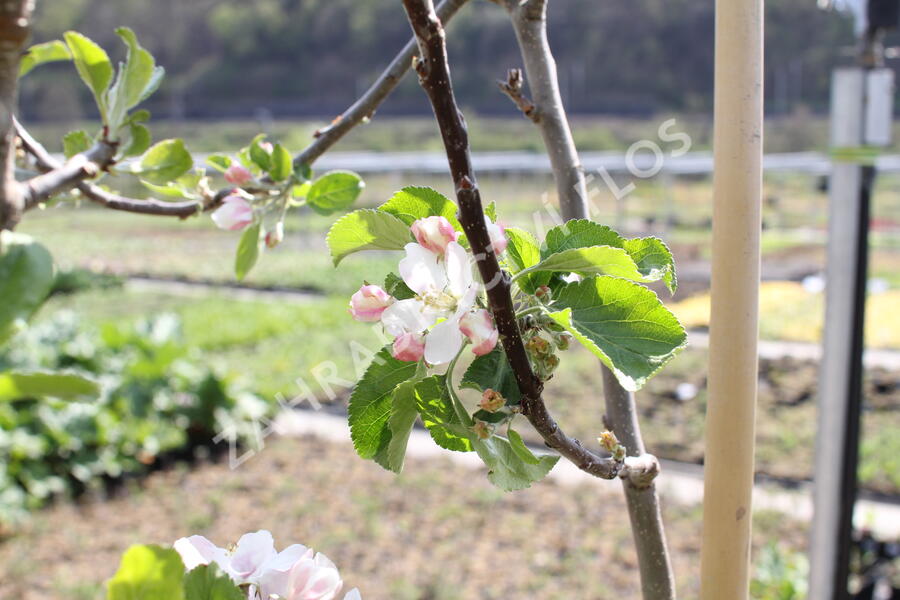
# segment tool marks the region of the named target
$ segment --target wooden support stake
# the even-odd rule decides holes
[[[754,443],[758,361],[757,356],[761,219],[763,0],[716,0],[714,178],[709,387],[706,427],[705,486],[701,566],[701,599],[706,600],[742,600],[748,598],[754,461]]]

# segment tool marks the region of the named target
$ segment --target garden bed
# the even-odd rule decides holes
[[[397,477],[356,456],[351,446],[307,438],[275,440],[261,453],[234,471],[225,463],[205,463],[191,470],[180,468],[154,474],[111,500],[88,499],[76,504],[60,504],[35,515],[33,522],[19,535],[0,545],[0,597],[21,600],[89,600],[97,597],[103,581],[114,573],[119,555],[132,543],[170,543],[182,536],[197,532],[223,544],[249,530],[270,528],[280,546],[299,541],[324,552],[337,563],[348,586],[358,586],[366,600],[543,598],[566,599],[638,598],[638,576],[627,515],[619,483],[602,481],[571,489],[546,480],[525,491],[505,494],[492,487],[485,478],[447,460],[408,459],[404,474]],[[694,597],[698,592],[700,507],[682,508],[663,503],[681,596]],[[805,538],[803,527],[772,513],[755,514],[755,541],[777,538],[783,551],[802,550]]]

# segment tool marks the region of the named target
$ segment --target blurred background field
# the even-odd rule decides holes
[[[284,243],[266,254],[242,284],[234,282],[233,260],[238,234],[217,230],[207,215],[180,221],[104,211],[72,197],[29,214],[19,228],[50,248],[58,267],[56,292],[25,332],[0,354],[0,370],[11,366],[76,370],[104,380],[104,397],[67,403],[0,405],[0,598],[85,600],[97,597],[122,550],[135,541],[167,543],[196,532],[224,543],[245,531],[269,527],[281,545],[299,540],[328,554],[367,599],[543,598],[568,600],[636,596],[635,557],[618,483],[571,488],[550,480],[506,496],[447,458],[410,460],[399,478],[357,458],[350,445],[309,438],[270,439],[260,454],[234,472],[228,469],[226,443],[213,440],[225,428],[246,448],[256,448],[259,422],[311,389],[299,407],[341,414],[365,359],[358,351],[383,345],[378,328],[351,320],[347,300],[366,278],[375,284],[396,267],[397,253],[356,255],[333,268],[323,239],[334,218],[299,209],[287,218]],[[154,138],[183,137],[192,152],[234,151],[261,131],[296,152],[369,85],[410,34],[396,0],[223,0],[95,1],[38,2],[36,43],[76,28],[108,48],[118,48],[113,28],[129,24],[167,70],[167,79],[149,104]],[[562,0],[550,3],[550,35],[578,150],[624,154],[638,140],[660,141],[660,124],[674,118],[672,130],[689,134],[692,153],[711,149],[713,3],[688,0],[637,0],[626,3]],[[593,172],[594,219],[633,235],[659,235],[677,256],[680,287],[674,298],[655,288],[700,342],[687,348],[637,395],[641,424],[650,453],[694,466],[702,462],[707,353],[711,181],[708,173],[635,179],[635,189],[620,202]],[[854,55],[852,21],[819,10],[813,1],[769,0],[766,17],[766,153],[827,152],[829,71]],[[821,341],[827,183],[821,173],[770,171],[764,181],[762,339],[811,346]],[[865,495],[896,504],[900,495],[900,173],[879,175],[873,205],[866,344],[885,353],[887,365],[867,369],[859,477]],[[521,62],[507,17],[493,3],[473,0],[449,27],[455,86],[469,124],[473,152],[522,152],[523,161],[544,151],[538,131],[496,90],[495,81]],[[786,350],[761,359],[757,468],[760,478],[800,488],[812,478],[818,364]],[[406,78],[373,118],[335,145],[334,152],[363,152],[374,158],[442,151],[430,110],[413,77]],[[70,64],[44,66],[22,81],[21,120],[53,152],[67,131],[95,127],[96,115]],[[803,597],[807,524],[780,513],[755,513],[754,600],[795,600]],[[547,393],[551,409],[567,431],[591,444],[603,427],[599,372],[595,358],[579,348],[568,351]],[[553,225],[554,185],[546,172],[482,174],[479,183],[505,224],[540,232]],[[681,597],[695,597],[701,508],[680,506],[663,499]],[[385,169],[370,175],[358,206],[375,207],[406,185],[428,185],[452,196],[447,175]],[[140,196],[147,191],[112,179],[111,185]],[[621,189],[634,178],[617,171],[611,177]]]
[[[323,241],[332,219],[301,211],[287,220],[285,243],[267,254],[237,290],[231,263],[236,236],[216,229],[206,215],[183,222],[126,215],[84,207],[49,207],[21,227],[48,245],[62,270],[85,275],[87,288],[54,298],[42,311],[42,319],[60,311],[73,311],[87,331],[165,313],[177,315],[186,341],[226,375],[244,382],[264,399],[291,398],[302,392],[299,377],[324,401],[343,406],[359,367],[349,346],[352,341],[373,349],[381,346],[379,333],[370,326],[352,321],[346,313],[347,298],[364,280],[378,281],[397,264],[398,255],[390,253],[351,257],[334,270]],[[766,179],[764,274],[761,332],[764,339],[816,343],[820,337],[823,314],[821,271],[824,260],[825,195],[814,175],[776,173]],[[708,248],[711,188],[709,179],[694,176],[687,178],[636,180],[637,188],[618,209],[609,191],[596,195],[594,204],[606,211],[594,217],[605,223],[619,221],[630,235],[660,234],[671,246],[678,261],[681,288],[674,298],[666,300],[690,330],[704,331],[708,321]],[[761,474],[805,480],[811,478],[817,373],[814,362],[780,356],[762,359],[758,470]],[[705,406],[704,347],[688,348],[638,396],[650,450],[666,458],[695,462],[702,460],[702,431]],[[870,347],[900,350],[900,319],[896,310],[900,292],[900,176],[880,178],[876,207],[867,338]],[[900,491],[900,447],[898,443],[900,383],[895,372],[875,370],[869,372],[861,480],[865,488],[890,495]],[[550,387],[553,408],[565,425],[584,440],[596,437],[600,421],[578,417],[598,410],[598,373],[589,354],[573,348]],[[503,222],[535,230],[552,226],[552,215],[540,209],[543,201],[555,201],[552,183],[539,173],[529,177],[494,175],[481,179],[486,199],[496,202]],[[403,185],[430,185],[449,194],[449,179],[410,173],[388,173],[367,178],[360,206],[377,206]],[[335,385],[332,396],[315,380],[316,367],[327,360],[345,385]],[[119,285],[94,289],[90,283],[97,274],[115,277]],[[436,139],[434,134],[409,133],[427,148]],[[417,133],[422,124],[415,121],[401,126]],[[677,219],[667,221],[664,214],[673,207]],[[593,127],[605,127],[602,118]]]

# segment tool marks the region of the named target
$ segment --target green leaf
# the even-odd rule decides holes
[[[509,241],[506,253],[512,273],[517,273],[540,262],[541,257],[539,243],[529,232],[516,228],[508,227],[505,232]],[[520,288],[527,293],[533,294],[543,282],[540,277],[526,275],[517,280]]]
[[[263,149],[259,144],[267,137],[263,134],[258,134],[251,142],[249,149],[249,157],[254,164],[263,171],[269,172],[271,165],[271,157],[270,153]]]
[[[510,441],[496,435],[484,440],[475,438],[471,441],[476,451],[488,467],[488,479],[496,486],[506,491],[512,491],[527,488],[533,483],[543,478],[553,467],[560,458],[556,455],[543,455],[536,458],[536,463],[526,461],[513,447]]]
[[[618,248],[624,248],[624,240],[620,235],[610,228],[586,219],[570,220],[564,224],[551,228],[546,234],[544,247],[542,251],[542,258],[570,249],[597,246],[610,246]]]
[[[675,269],[674,257],[666,244],[656,237],[626,239],[624,247],[636,264],[639,270],[647,280],[652,281],[662,279],[670,293],[674,294],[677,289],[677,279]]]
[[[107,583],[107,600],[184,600],[183,580],[184,576],[184,565],[178,553],[174,550],[148,545],[136,545],[130,547],[123,556],[118,571]]]
[[[650,281],[638,269],[628,252],[621,248],[616,248],[609,246],[593,246],[589,247],[568,249],[551,255],[545,258],[539,263],[520,272],[519,277],[525,274],[540,272],[565,272],[578,273],[584,275],[609,275],[624,278],[635,281]]]
[[[228,575],[224,573],[218,565],[212,564],[199,566],[184,575],[183,586],[186,600],[246,600],[246,594],[239,589]]]
[[[436,375],[425,378],[416,385],[416,406],[426,428],[437,445],[450,451],[468,452],[473,450],[472,443],[469,439],[470,435],[461,424],[452,404],[446,385],[446,379],[444,375]]]
[[[513,272],[516,273],[539,263],[541,259],[540,247],[535,237],[530,233],[524,230],[512,227],[508,227],[505,231],[509,242],[507,248],[508,255]]]
[[[391,434],[386,455],[386,460],[383,466],[396,473],[401,473],[403,466],[409,437],[418,414],[416,406],[416,396],[415,391],[416,381],[411,379],[397,385],[393,392],[391,410],[388,425]]]
[[[123,152],[122,156],[126,157],[133,156],[138,156],[147,151],[151,144],[152,140],[150,132],[148,128],[140,123],[133,122],[129,124],[130,138],[129,144]]]
[[[233,161],[229,156],[222,154],[213,154],[208,156],[206,160],[207,164],[214,168],[216,170],[223,173],[230,167]]]
[[[415,297],[415,294],[399,276],[392,272],[386,276],[384,288],[387,293],[399,300],[408,299]]]
[[[176,181],[170,182],[164,185],[157,185],[142,179],[140,181],[142,185],[156,194],[172,198],[182,198],[187,197],[191,194],[185,187]]]
[[[488,354],[476,357],[466,371],[460,383],[461,388],[474,389],[483,393],[486,389],[492,389],[500,393],[510,404],[519,404],[521,400],[521,394],[513,372],[509,364],[503,349],[498,345]]]
[[[238,280],[242,280],[257,262],[259,256],[261,241],[261,225],[257,223],[247,227],[242,234],[238,244],[235,261],[235,273]]]
[[[540,464],[540,459],[534,455],[530,449],[525,444],[521,436],[514,429],[508,428],[508,440],[513,451],[521,460],[527,464],[534,465]]]
[[[157,89],[164,74],[162,67],[157,67],[153,56],[145,49],[140,46],[134,33],[130,28],[121,27],[116,29],[116,33],[121,37],[127,47],[127,53],[125,63],[120,63],[117,78],[108,93],[109,123],[114,132],[125,123],[127,111],[145,99]]]
[[[133,167],[132,171],[138,174],[151,183],[161,185],[173,180],[188,172],[193,166],[193,159],[185,147],[183,140],[179,139],[168,139],[159,142],[151,147],[143,156],[140,162]]]
[[[306,181],[299,185],[294,185],[292,188],[291,193],[294,198],[305,199],[310,190],[312,185],[310,181]]]
[[[107,123],[107,107],[105,95],[113,76],[113,67],[106,52],[101,47],[85,36],[75,31],[69,31],[64,34],[64,38],[74,61],[76,69],[83,81],[92,91],[104,122]]]
[[[69,398],[81,396],[98,396],[100,389],[98,383],[83,376],[74,373],[37,371],[29,372],[7,372],[0,373],[0,401],[6,401],[27,398],[33,398],[37,399],[45,397]]]
[[[344,171],[332,171],[318,178],[313,182],[306,195],[307,204],[319,214],[327,215],[348,209],[356,201],[364,187],[363,181],[355,173]]]
[[[286,180],[291,176],[293,171],[292,158],[289,152],[280,144],[275,143],[270,159],[270,167],[268,171],[270,176],[274,181],[278,182]]]
[[[145,109],[139,109],[132,112],[129,116],[127,120],[130,123],[140,123],[149,121],[151,115],[149,111]]]
[[[63,147],[66,158],[70,158],[75,155],[88,150],[93,144],[93,140],[87,132],[82,130],[77,130],[67,133],[63,138]]]
[[[54,284],[54,270],[52,257],[45,247],[26,235],[4,230],[0,232],[0,310],[0,342],[7,338],[15,329],[18,323],[27,319],[41,306],[48,296]]]
[[[484,207],[484,213],[491,221],[496,223],[497,219],[496,208],[496,203],[492,201]]]
[[[21,58],[19,66],[19,78],[30,72],[35,67],[45,63],[72,59],[71,53],[65,44],[59,40],[54,40],[43,43],[34,45],[29,48]]]
[[[629,391],[636,391],[686,344],[686,333],[674,315],[666,309],[654,292],[640,285],[614,277],[590,277],[580,282],[567,284],[557,289],[550,316],[567,330],[612,370],[622,385]]]
[[[384,466],[387,462],[387,454],[391,437],[391,432],[388,422],[391,412],[394,391],[397,386],[413,377],[417,371],[417,363],[399,361],[391,356],[391,348],[389,344],[377,353],[361,379],[356,384],[351,394],[348,409],[348,416],[353,444],[358,454],[363,458],[375,460]]]
[[[409,228],[404,222],[392,215],[379,210],[361,209],[343,216],[330,229],[326,239],[335,267],[349,254],[365,250],[400,250],[412,240]]]
[[[402,189],[394,194],[387,202],[380,206],[379,210],[392,214],[408,225],[419,219],[431,216],[443,216],[453,225],[456,230],[463,231],[456,215],[457,209],[455,204],[443,195],[432,188],[410,186]]]

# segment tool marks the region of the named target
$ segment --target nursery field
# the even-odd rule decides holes
[[[346,313],[347,299],[366,277],[374,281],[395,266],[396,257],[386,254],[347,259],[335,271],[325,250],[324,235],[333,219],[306,213],[288,220],[284,244],[264,256],[244,284],[262,291],[248,297],[222,285],[233,285],[232,258],[236,236],[215,229],[206,217],[180,222],[82,209],[51,209],[28,220],[21,228],[48,244],[62,268],[152,278],[156,283],[87,290],[54,298],[42,311],[41,319],[62,311],[73,311],[88,331],[112,323],[121,327],[164,312],[178,316],[184,339],[217,369],[272,402],[280,395],[289,400],[309,385],[320,400],[342,407],[364,361],[354,359],[351,341],[374,350],[383,344],[375,328],[352,321]],[[789,359],[761,361],[758,472],[778,477],[809,479],[812,466],[816,364]],[[698,463],[702,457],[705,349],[689,347],[638,395],[644,432],[651,451],[668,458]],[[900,374],[873,370],[868,375],[860,481],[871,490],[894,495],[900,491],[900,441],[895,434],[900,427]],[[596,362],[586,352],[574,348],[562,362],[561,375],[549,383],[552,408],[571,432],[587,440],[595,438],[601,421]],[[772,282],[763,286],[761,331],[764,338],[816,342],[821,329],[822,298],[795,282]],[[870,298],[868,338],[872,346],[900,349],[900,320],[894,307],[900,300],[900,238],[889,229],[875,232],[872,273],[886,288]],[[705,328],[709,298],[704,295],[708,229],[681,226],[664,235],[678,258],[682,285],[671,306],[690,328]],[[820,270],[824,254],[820,229],[769,229],[764,234],[765,270],[806,275]],[[481,183],[506,222],[534,229],[535,189],[543,189],[541,181],[488,178]],[[681,215],[700,223],[710,187],[706,181],[683,181],[673,187]],[[824,197],[796,178],[768,182],[792,198],[778,209],[792,219]],[[376,205],[403,183],[429,183],[445,189],[443,181],[407,181],[385,176],[370,179],[361,204]],[[659,190],[647,183],[634,194],[636,214],[660,209]],[[899,214],[895,180],[886,179],[881,213],[886,219]],[[168,280],[204,282],[204,286],[171,286]],[[538,225],[550,226],[550,216],[538,212]],[[586,411],[598,415],[593,421],[574,417]],[[296,291],[304,294],[262,293],[267,289]]]
[[[159,472],[106,501],[86,499],[76,504],[61,504],[38,513],[21,534],[0,544],[0,597],[21,600],[90,600],[97,597],[103,581],[113,575],[120,553],[132,543],[171,543],[179,537],[198,532],[221,544],[257,527],[272,530],[280,547],[299,540],[323,552],[338,564],[348,587],[357,586],[372,600],[431,600],[531,598],[596,600],[613,597],[636,598],[635,555],[619,483],[609,482],[566,490],[550,480],[508,495],[446,459],[408,461],[405,474],[397,477],[357,458],[350,444],[335,444],[312,438],[278,439],[259,455],[232,472],[224,460]],[[665,518],[681,596],[696,597],[698,585],[700,509],[666,505]],[[799,577],[789,564],[805,542],[802,527],[775,513],[755,513],[755,554],[765,539],[778,539],[777,554],[789,563],[771,572],[757,569],[758,577],[795,582]]]

